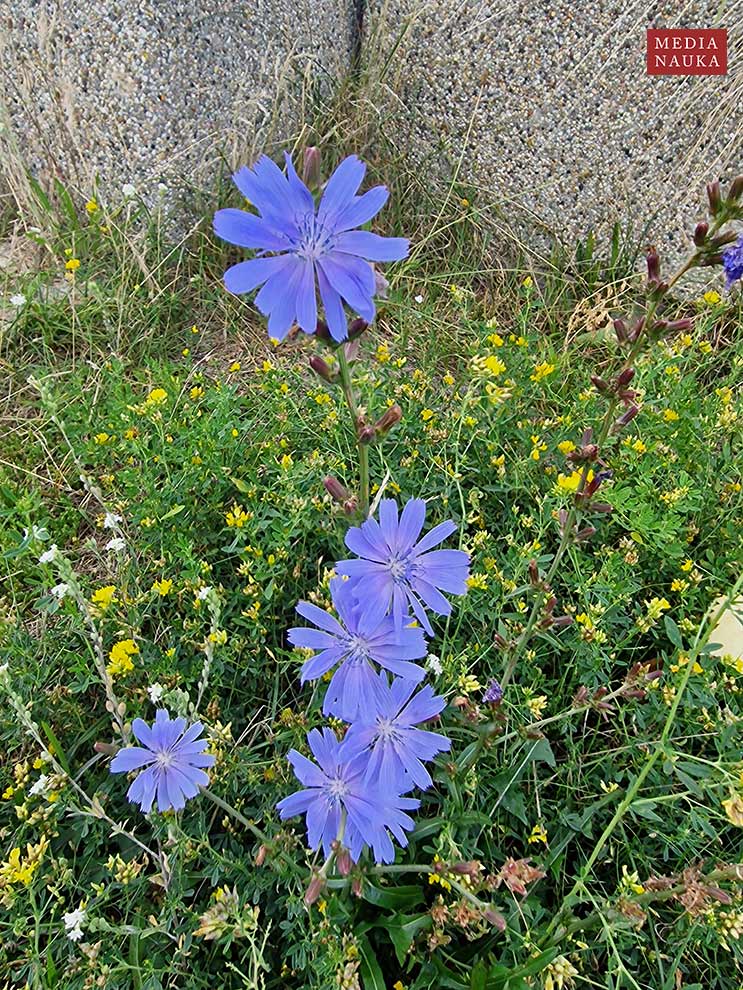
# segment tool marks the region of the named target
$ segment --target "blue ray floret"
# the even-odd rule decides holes
[[[451,605],[441,592],[463,596],[467,590],[466,582],[469,572],[469,555],[461,550],[432,550],[457,529],[453,521],[441,522],[420,539],[426,515],[426,505],[423,499],[412,499],[407,502],[399,518],[396,500],[387,499],[380,502],[378,523],[372,516],[359,526],[350,528],[346,534],[345,545],[361,559],[340,561],[336,567],[338,573],[351,577],[364,621],[375,621],[391,611],[398,629],[410,609],[429,635],[434,634],[426,610],[442,615],[451,614]]]
[[[736,243],[723,252],[722,261],[728,287],[736,281],[743,279],[743,235],[741,235]]]
[[[354,861],[358,861],[365,845],[371,847],[377,864],[394,861],[395,851],[391,834],[402,847],[407,845],[407,833],[414,828],[414,822],[406,812],[418,808],[419,800],[403,797],[365,779],[368,754],[351,755],[344,742],[340,742],[330,729],[314,729],[306,736],[316,764],[295,750],[289,752],[288,759],[303,788],[280,801],[277,805],[281,820],[305,814],[309,847],[315,850],[322,846],[326,856],[330,855],[334,843],[341,831],[341,822],[345,811],[343,839]]]
[[[109,765],[111,773],[122,773],[141,770],[130,786],[127,795],[131,802],[139,804],[142,811],[148,814],[156,797],[158,810],[162,812],[170,809],[181,810],[187,799],[197,796],[200,787],[208,785],[209,779],[204,769],[214,766],[215,757],[205,752],[208,741],[200,737],[204,726],[198,722],[188,726],[185,718],[171,719],[166,709],[158,709],[152,727],[141,719],[135,719],[132,724],[133,733],[142,746],[132,746],[120,750]]]
[[[390,616],[380,615],[363,616],[350,583],[342,578],[333,578],[330,583],[331,596],[337,619],[328,612],[308,602],[300,602],[297,606],[298,613],[318,628],[296,627],[289,630],[288,639],[295,646],[318,651],[302,666],[301,677],[303,682],[321,677],[333,667],[338,666],[326,691],[323,712],[352,722],[362,711],[373,711],[378,683],[374,663],[415,684],[424,678],[425,669],[409,661],[425,657],[426,645],[422,629],[403,623],[397,628]]]
[[[282,340],[295,322],[307,333],[315,333],[318,316],[318,291],[330,333],[337,342],[347,338],[347,322],[343,303],[369,323],[375,317],[375,277],[371,262],[395,261],[407,257],[409,242],[403,238],[387,238],[358,228],[376,215],[388,199],[388,189],[379,185],[358,196],[358,191],[367,168],[355,155],[346,158],[329,178],[319,203],[296,173],[290,156],[285,154],[286,174],[267,156],[262,156],[251,169],[244,166],[232,176],[236,186],[257,210],[257,214],[238,209],[221,209],[214,215],[214,233],[230,243],[259,252],[256,257],[229,267],[224,277],[227,289],[236,294],[249,293],[262,286],[254,301],[259,310],[268,317],[268,332],[274,337]]]
[[[446,699],[436,695],[428,684],[414,695],[415,683],[397,678],[389,685],[386,674],[380,672],[376,706],[376,711],[363,711],[346,733],[345,743],[350,753],[357,754],[369,750],[366,778],[404,794],[415,786],[425,789],[431,786],[433,780],[423,763],[433,760],[439,753],[450,750],[450,740],[438,733],[416,727],[438,715],[446,705]]]

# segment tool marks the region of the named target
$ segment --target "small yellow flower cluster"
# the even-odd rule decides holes
[[[654,597],[651,601],[646,601],[646,614],[636,620],[637,627],[644,633],[648,631],[653,627],[664,612],[669,610],[671,606],[667,599]]]
[[[575,470],[569,475],[559,473],[555,484],[556,490],[571,493],[577,492],[580,485],[583,474],[583,470]],[[594,475],[593,471],[589,469],[586,478],[587,483],[593,480]]]
[[[235,502],[230,510],[225,515],[225,520],[228,527],[242,529],[253,517],[253,513],[245,510],[242,506]]]
[[[573,984],[574,977],[579,976],[578,971],[569,961],[564,955],[557,956],[546,968],[543,985],[545,990],[564,990],[565,987]]]
[[[534,844],[541,843],[546,846],[548,843],[548,834],[544,827],[540,824],[535,824],[527,840],[528,844]]]
[[[440,873],[431,873],[428,877],[428,881],[430,885],[440,885],[444,890],[451,891],[451,885],[447,879]],[[435,855],[433,861],[434,865],[441,862],[440,856]]]
[[[0,891],[6,891],[15,884],[21,884],[25,886],[29,886],[48,846],[48,840],[45,836],[36,844],[27,843],[25,856],[22,855],[20,847],[16,847],[11,850],[7,860],[0,864]]]
[[[538,383],[552,374],[555,370],[556,366],[547,362],[536,364],[533,374],[530,376],[530,380]]]
[[[135,668],[131,657],[140,653],[139,648],[135,641],[131,639],[126,639],[118,642],[112,647],[109,653],[109,663],[107,666],[107,671],[112,678],[129,673]]]
[[[165,597],[172,589],[173,585],[173,581],[169,579],[163,578],[154,582],[151,589],[161,597]]]
[[[531,697],[526,700],[526,705],[533,718],[537,720],[541,719],[547,704],[547,696],[539,695]]]
[[[116,593],[116,585],[108,585],[100,588],[94,591],[91,600],[91,604],[97,612],[103,613],[113,604],[117,602]]]
[[[506,371],[506,366],[496,355],[479,355],[472,358],[470,363],[472,369],[475,374],[481,377],[498,377]]]
[[[621,870],[621,877],[618,890],[622,894],[633,893],[639,895],[644,893],[645,889],[640,882],[637,871],[629,872],[627,866],[623,864]]]

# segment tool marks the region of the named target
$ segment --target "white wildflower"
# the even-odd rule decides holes
[[[27,301],[26,297],[22,294],[15,294],[9,297],[10,304],[15,308],[19,309],[25,305]]]
[[[424,296],[420,294],[414,297],[414,301],[418,304],[422,304],[424,301]]]
[[[132,183],[127,183],[122,186],[122,192],[123,196],[127,199],[135,197],[137,193],[136,187]]]
[[[157,681],[148,688],[148,694],[150,699],[153,704],[157,704],[161,700],[164,690],[162,685]]]
[[[45,774],[41,774],[37,781],[33,784],[29,790],[29,794],[33,796],[37,796],[45,794],[47,792],[49,785],[49,777]]]
[[[108,529],[116,529],[122,521],[122,516],[116,513],[106,512],[103,523],[103,528]]]
[[[86,920],[86,913],[83,909],[79,908],[63,915],[63,920],[68,938],[73,941],[78,941],[83,935],[82,927]]]
[[[435,653],[428,653],[426,660],[426,666],[430,672],[436,676],[440,676],[444,670],[440,659]]]
[[[61,602],[70,591],[69,585],[63,582],[56,585],[50,589],[50,594]]]
[[[120,552],[124,550],[126,546],[126,541],[120,537],[114,537],[105,544],[105,548],[107,551]]]
[[[53,562],[56,558],[58,551],[57,544],[52,544],[50,548],[42,553],[38,559],[39,564],[45,564]]]
[[[204,586],[198,591],[197,596],[198,600],[203,601],[207,598],[212,590],[211,586]]]

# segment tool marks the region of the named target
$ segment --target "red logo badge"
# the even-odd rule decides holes
[[[647,74],[652,75],[725,75],[727,71],[727,29],[647,29]]]

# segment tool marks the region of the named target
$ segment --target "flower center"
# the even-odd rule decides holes
[[[335,800],[339,800],[345,796],[349,791],[348,786],[344,780],[339,777],[334,777],[327,786],[327,793]]]
[[[399,732],[392,719],[377,718],[377,729],[378,737],[384,741],[388,741],[390,742],[397,738]]]
[[[347,640],[348,652],[348,660],[353,664],[360,664],[369,659],[369,649],[366,640],[358,634],[354,634],[349,636]]]
[[[327,231],[318,221],[315,215],[310,214],[296,221],[300,231],[300,239],[296,251],[297,256],[305,260],[316,261],[330,250],[331,246],[332,232]]]
[[[166,751],[162,751],[157,754],[156,762],[157,768],[166,771],[173,765],[174,761],[172,753]]]
[[[388,569],[393,579],[397,583],[401,583],[411,578],[411,566],[409,553],[404,553],[406,554],[393,556],[388,562]]]

